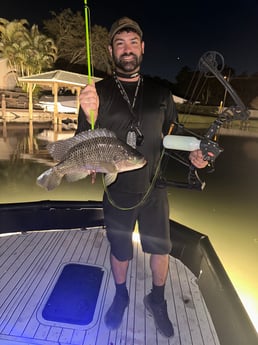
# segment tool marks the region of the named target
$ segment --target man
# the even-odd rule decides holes
[[[134,147],[143,154],[147,161],[147,165],[140,169],[129,172],[120,173],[116,181],[106,189],[103,199],[103,207],[107,236],[111,246],[110,262],[116,287],[114,299],[105,317],[105,323],[111,329],[117,329],[121,324],[124,312],[129,303],[129,296],[126,284],[127,271],[129,262],[133,257],[132,234],[137,220],[143,252],[150,253],[150,265],[152,273],[152,290],[144,299],[145,306],[152,314],[157,328],[164,336],[171,337],[174,333],[172,324],[168,317],[167,306],[164,294],[171,248],[169,221],[169,209],[166,188],[155,187],[155,178],[158,174],[158,169],[162,147],[162,137],[168,133],[171,124],[177,120],[177,112],[170,91],[150,78],[144,77],[139,73],[145,47],[142,37],[142,30],[136,22],[124,16],[113,24],[110,31],[110,44],[108,48],[114,63],[114,75],[99,82],[95,85],[87,85],[80,95],[80,109],[77,133],[91,128],[92,117],[96,127],[105,127],[116,133],[117,137]],[[198,169],[207,166],[199,149],[190,153],[189,159]]]

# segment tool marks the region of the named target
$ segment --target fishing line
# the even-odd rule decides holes
[[[111,197],[107,187],[105,183],[104,174],[102,174],[102,179],[104,190],[106,194],[108,199],[112,206],[120,210],[126,211],[128,210],[132,210],[142,205],[145,201],[154,187],[156,183],[157,179],[159,175],[160,170],[163,158],[165,154],[165,148],[163,148],[158,162],[154,176],[149,187],[141,200],[136,204],[130,207],[121,207],[115,203],[115,202]],[[174,124],[172,123],[169,129],[168,134],[170,134],[172,133],[174,128]]]
[[[92,84],[92,69],[93,71],[92,64],[91,54],[90,33],[90,28],[89,30],[90,24],[90,12],[89,8],[87,4],[87,0],[84,0],[85,16],[85,29],[86,49],[87,64],[88,70],[88,84]],[[94,128],[94,114],[93,110],[90,110],[91,126],[92,131]]]
[[[104,174],[102,174],[102,179],[105,193],[106,193],[108,200],[111,204],[114,207],[120,210],[126,211],[135,209],[143,204],[149,195],[153,188],[155,184],[159,173],[162,160],[162,159],[164,155],[165,149],[163,149],[157,165],[156,171],[151,183],[148,189],[141,200],[136,204],[130,207],[121,207],[115,203],[115,202],[111,197],[107,187],[105,183],[104,176]]]

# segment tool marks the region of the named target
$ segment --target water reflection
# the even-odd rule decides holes
[[[257,181],[258,171],[258,138],[254,136],[250,137],[222,136],[219,144],[225,149],[217,160],[215,172],[204,176],[206,183],[206,187],[202,192],[180,189],[169,187],[170,212],[171,218],[196,230],[207,235],[210,239],[251,318],[258,330],[258,272],[257,268],[258,256],[258,185]],[[7,203],[44,200],[101,200],[103,189],[100,175],[98,177],[95,185],[91,185],[91,179],[86,179],[70,184],[62,180],[62,185],[49,193],[36,185],[36,178],[53,162],[47,152],[46,145],[48,141],[55,140],[73,135],[75,131],[53,126],[52,123],[47,121],[39,123],[0,123],[0,176],[1,180],[0,203]],[[169,161],[166,173],[167,178],[173,179],[179,176],[186,176],[187,170],[174,161]]]

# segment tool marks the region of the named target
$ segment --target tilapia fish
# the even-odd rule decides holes
[[[118,173],[138,169],[145,165],[146,161],[142,154],[125,143],[119,140],[114,133],[106,129],[95,129],[82,132],[68,139],[54,142],[48,145],[47,148],[54,160],[58,162],[55,166],[42,173],[37,179],[37,184],[42,187],[48,190],[52,190],[58,186],[64,176],[70,182],[76,181],[82,179],[95,172],[105,173],[105,184],[108,186],[116,180]]]

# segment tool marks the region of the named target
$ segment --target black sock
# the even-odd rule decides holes
[[[159,286],[152,284],[151,298],[153,302],[154,303],[158,304],[163,302],[164,300],[164,294],[165,288],[165,284],[161,286]]]
[[[128,291],[126,286],[126,282],[125,282],[121,284],[116,284],[116,294],[118,294],[123,297],[128,298]]]

